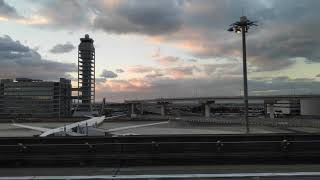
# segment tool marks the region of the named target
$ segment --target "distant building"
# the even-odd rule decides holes
[[[25,78],[17,78],[16,80],[8,79],[4,79],[0,80],[0,117],[64,117],[71,116],[71,108],[72,104],[71,93],[71,81],[60,77],[60,81],[56,82],[37,80]]]
[[[274,109],[275,115],[281,116],[282,115],[300,115],[300,100],[278,100],[274,105]]]
[[[267,111],[271,118],[285,116],[295,116],[300,115],[300,100],[298,99],[296,100],[278,100],[273,104],[268,104],[267,109]]]

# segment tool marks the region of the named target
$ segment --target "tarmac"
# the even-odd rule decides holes
[[[113,132],[114,135],[121,135],[125,134],[136,135],[145,135],[178,134],[241,134],[246,133],[246,129],[244,125],[221,125],[199,126],[186,126],[177,124],[177,123],[170,122],[167,124],[162,124],[151,126],[145,127],[141,127],[129,129]],[[265,133],[320,133],[320,128],[302,127],[280,127],[258,126],[250,125],[250,133],[256,134]],[[40,134],[40,132],[36,131],[13,126],[11,123],[0,123],[0,137],[29,137],[34,136]],[[123,127],[162,122],[162,121],[122,121],[117,121],[114,120],[110,121],[105,121],[98,129],[105,130]],[[35,126],[49,128],[53,128],[66,125],[71,123],[55,122],[35,122],[33,123],[21,123],[26,125]]]

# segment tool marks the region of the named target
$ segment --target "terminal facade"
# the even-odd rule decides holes
[[[46,81],[24,78],[18,78],[14,80],[12,79],[4,79],[0,80],[0,117],[64,117],[71,116],[72,101],[71,94],[72,90],[71,81],[67,79],[61,78],[56,82],[50,81]]]

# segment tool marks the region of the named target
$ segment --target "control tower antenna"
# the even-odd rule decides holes
[[[95,102],[95,49],[93,44],[94,40],[90,38],[88,34],[86,34],[84,38],[80,38],[80,43],[78,47],[78,98],[79,104],[81,100],[81,110],[84,111],[89,111],[89,112],[93,111],[92,107]]]

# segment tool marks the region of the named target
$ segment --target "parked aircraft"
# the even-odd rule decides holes
[[[74,123],[60,127],[55,128],[51,129],[47,128],[32,126],[21,124],[14,123],[11,125],[18,127],[29,129],[42,132],[39,136],[41,137],[45,137],[51,135],[59,135],[80,136],[84,136],[88,134],[89,129],[91,130],[95,130],[100,132],[112,134],[114,132],[124,130],[137,128],[151,126],[168,123],[168,121],[164,122],[155,123],[138,125],[123,127],[110,129],[104,130],[106,129],[98,129],[97,127],[102,124],[105,120],[111,119],[123,116],[125,115],[119,115],[117,116],[107,117],[103,116],[97,117],[91,117],[90,119]],[[123,134],[126,135],[128,134]]]

